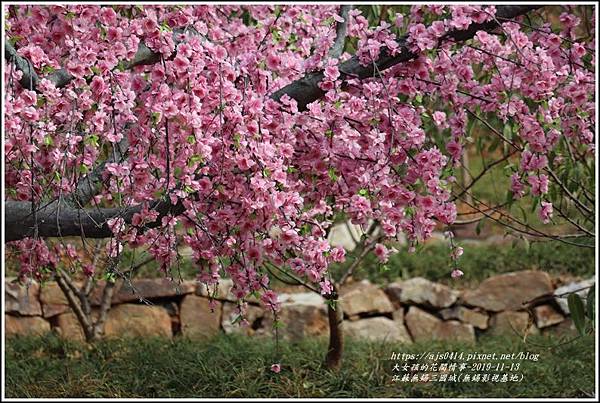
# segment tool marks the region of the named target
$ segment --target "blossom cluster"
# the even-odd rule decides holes
[[[108,254],[116,257],[125,245],[146,248],[165,271],[175,264],[179,245],[191,247],[201,281],[214,287],[225,273],[234,280],[233,294],[242,300],[258,292],[264,305],[276,311],[281,305],[269,285],[271,274],[283,269],[317,285],[325,296],[333,290],[327,270],[331,263],[345,261],[345,249],[331,246],[327,237],[338,212],[344,212],[353,223],[365,226],[372,220],[378,221],[387,240],[406,233],[411,246],[428,238],[438,223],[451,225],[458,214],[451,198],[452,168],[458,163],[468,136],[467,125],[474,115],[494,114],[496,121],[511,128],[510,137],[520,159],[511,178],[515,199],[529,193],[542,198],[539,214],[546,223],[552,216],[552,203],[547,199],[549,158],[563,137],[593,154],[594,73],[585,57],[595,45],[577,40],[578,16],[561,14],[561,32],[553,32],[549,24],[533,31],[514,21],[501,22],[500,35],[479,30],[468,46],[442,40],[448,33],[494,19],[495,6],[413,6],[410,13],[395,15],[373,27],[357,8],[344,21],[335,5],[244,6],[236,5],[155,6],[39,5],[10,7],[7,34],[20,55],[30,60],[40,80],[34,92],[18,84],[23,73],[10,64],[6,66],[5,141],[7,195],[10,199],[41,202],[73,192],[76,184],[127,141],[127,158],[106,163],[102,188],[89,204],[95,207],[143,206],[128,225],[115,219],[109,223],[115,236],[108,245]],[[327,56],[336,36],[336,24],[348,23],[348,41],[356,41],[356,54],[363,66],[372,65],[383,50],[394,56],[407,35],[408,46],[418,57],[362,79],[341,74],[341,64],[352,56],[345,51],[338,60]],[[275,91],[315,70],[324,70],[323,97],[299,112],[297,101],[284,94],[279,103],[270,97]],[[31,274],[41,266],[53,264],[52,254],[41,240],[26,239],[13,245],[36,259],[22,258],[22,273]],[[183,205],[183,212],[161,216],[149,206],[159,198]],[[64,66],[75,79],[58,88],[45,77]],[[158,55],[154,61],[136,64],[136,56],[142,47]],[[374,250],[380,261],[386,261],[390,252],[381,242]],[[436,133],[446,138],[441,145],[431,140]],[[146,226],[159,220],[161,224],[151,229]]]

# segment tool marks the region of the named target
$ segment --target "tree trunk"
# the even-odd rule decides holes
[[[338,370],[341,366],[344,343],[343,332],[343,310],[335,288],[329,300],[328,309],[328,319],[330,331],[329,345],[326,357],[326,368],[334,370]]]

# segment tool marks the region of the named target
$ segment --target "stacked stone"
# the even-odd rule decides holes
[[[521,271],[490,277],[474,289],[458,290],[418,277],[392,283],[381,288],[365,280],[345,285],[340,291],[340,303],[344,312],[344,334],[350,338],[406,343],[434,340],[473,342],[481,335],[486,334],[522,337],[527,334],[552,331],[562,332],[574,330],[563,293],[576,289],[583,298],[594,279],[568,284],[556,289],[549,275],[541,271]],[[180,336],[193,338],[214,336],[219,333],[241,333],[251,336],[273,335],[273,316],[261,308],[258,300],[250,298],[247,313],[247,326],[241,327],[237,319],[235,298],[230,291],[232,284],[230,280],[222,280],[217,289],[209,289],[192,281],[178,283],[163,279],[134,279],[131,283],[117,282],[105,328],[105,337],[136,337],[157,336],[170,338]],[[54,330],[64,338],[84,340],[83,332],[58,285],[52,282],[40,286],[34,282],[27,287],[17,285],[13,278],[5,281],[5,314],[7,335],[41,334]],[[278,319],[284,325],[278,330],[283,339],[294,340],[328,334],[327,305],[321,296],[296,287],[291,287],[279,293],[282,304]],[[104,283],[100,281],[90,296],[93,312],[98,312]]]

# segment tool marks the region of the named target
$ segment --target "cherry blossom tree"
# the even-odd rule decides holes
[[[358,266],[362,256],[373,251],[383,263],[390,255],[386,242],[404,234],[411,248],[429,238],[436,225],[457,225],[456,202],[468,203],[483,216],[500,222],[521,234],[572,243],[594,235],[595,20],[592,6],[496,5],[380,6],[367,17],[368,6],[330,5],[220,5],[167,6],[15,5],[5,7],[4,117],[5,173],[5,233],[7,245],[18,258],[23,279],[54,275],[73,303],[87,291],[72,288],[58,258],[67,255],[70,270],[82,270],[91,278],[95,267],[81,264],[68,237],[80,237],[80,249],[91,251],[90,239],[106,239],[107,272],[118,276],[117,263],[125,248],[146,250],[167,274],[179,262],[179,246],[191,247],[199,280],[215,290],[222,276],[231,277],[242,323],[251,294],[276,315],[280,305],[269,279],[282,278],[300,282],[328,299],[331,334],[327,365],[339,368],[343,343],[338,288]],[[331,246],[327,235],[340,214],[366,229],[367,235],[342,279],[332,279],[327,267],[346,258],[345,249]],[[456,178],[473,124],[486,131],[480,140],[502,150],[498,160],[489,161],[481,175],[461,184]],[[488,169],[503,162],[512,182],[505,204],[489,205],[466,194]],[[505,211],[507,206],[527,196],[544,224],[559,220],[571,230],[560,235],[532,226]],[[88,324],[91,339],[101,334],[102,320]],[[90,312],[81,302],[76,313],[81,322]],[[456,260],[462,251],[454,243],[451,254]]]

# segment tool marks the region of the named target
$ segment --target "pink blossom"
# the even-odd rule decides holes
[[[341,262],[345,261],[345,250],[342,246],[337,246],[332,249],[330,255],[333,261],[336,262]]]
[[[542,201],[541,204],[541,208],[539,212],[539,216],[543,223],[547,224],[548,222],[549,224],[551,217],[552,219],[553,211],[553,207],[552,203],[544,201]]]
[[[534,196],[539,196],[548,192],[548,178],[545,174],[541,174],[538,176],[529,176],[528,181],[531,187],[531,191]]]
[[[517,199],[521,197],[525,194],[524,187],[523,183],[521,181],[518,173],[514,173],[511,177],[511,186],[510,188],[513,194]]]
[[[269,309],[273,311],[279,311],[281,303],[278,300],[277,294],[273,291],[271,290],[267,290],[261,297],[261,301],[264,306]]]
[[[278,363],[276,363],[271,365],[270,370],[275,373],[280,373],[281,369],[281,365]]]
[[[189,61],[186,57],[178,55],[173,61],[176,71],[177,71],[181,73],[186,71],[189,65]]]
[[[454,278],[458,278],[464,275],[463,271],[462,271],[459,269],[453,269],[451,273],[451,277]]]
[[[111,6],[105,6],[101,8],[99,19],[103,24],[108,25],[114,25],[116,21],[117,15],[116,13]]]
[[[446,120],[446,115],[444,112],[440,111],[435,111],[432,116],[435,124],[440,128],[444,128],[447,127]]]
[[[390,252],[383,244],[377,243],[374,250],[375,254],[379,260],[380,262],[385,263],[389,260],[388,259]]]
[[[333,291],[333,287],[330,281],[326,279],[321,282],[320,281],[320,285],[321,295],[325,296],[329,295]]]
[[[278,70],[281,63],[281,60],[279,56],[275,53],[268,53],[266,59],[266,65],[269,70],[273,70],[274,71]]]
[[[20,56],[30,60],[39,80],[31,90],[23,72],[9,60],[5,72],[5,181],[7,200],[38,203],[66,196],[89,171],[103,167],[97,194],[83,208],[93,211],[96,206],[108,212],[135,208],[131,222],[112,214],[97,222],[119,235],[108,241],[107,253],[114,258],[123,248],[144,248],[166,273],[177,263],[177,247],[190,248],[199,279],[214,287],[224,275],[234,283],[230,293],[241,300],[256,291],[266,309],[278,309],[279,303],[261,266],[264,260],[287,269],[322,292],[331,292],[329,266],[345,261],[345,249],[331,245],[326,236],[341,216],[366,231],[374,220],[382,226],[374,253],[382,263],[390,259],[386,243],[406,235],[410,251],[431,236],[436,228],[456,222],[457,209],[453,194],[461,189],[451,172],[467,148],[470,122],[487,151],[494,132],[506,134],[513,144],[485,154],[487,165],[510,149],[510,159],[495,168],[510,173],[510,188],[516,200],[528,191],[540,199],[549,189],[548,168],[561,174],[571,157],[568,145],[581,164],[594,160],[595,78],[587,53],[596,46],[593,40],[579,35],[577,13],[566,13],[535,31],[513,21],[503,21],[500,36],[485,28],[475,32],[463,30],[464,40],[439,42],[447,32],[489,22],[502,6],[413,4],[408,11],[372,27],[359,9],[350,10],[347,27],[359,62],[370,78],[361,78],[340,67],[350,55],[329,58],[340,6],[292,4],[282,8],[276,20],[270,6],[250,5],[251,25],[212,5],[171,7],[148,4],[141,9],[118,6],[35,4],[7,16],[7,35]],[[78,248],[57,252],[42,239],[23,238],[6,244],[18,257],[22,275],[42,279],[41,267],[54,268],[60,254],[83,255]],[[290,92],[276,100],[280,90],[306,76],[324,78],[315,84],[325,93],[314,99],[312,91]],[[400,63],[393,62],[406,33],[413,59]],[[132,67],[142,44],[161,56]],[[538,212],[541,221],[551,222],[553,205],[544,199]],[[384,52],[391,60],[379,74],[371,63]],[[73,76],[65,85],[53,71],[63,68]],[[455,262],[462,250],[456,247],[450,252]],[[126,138],[126,157],[118,151]],[[83,266],[84,274],[93,275],[91,267]],[[493,126],[481,125],[476,115]],[[163,208],[169,202],[177,208]]]

